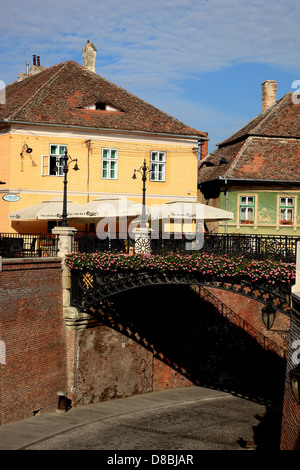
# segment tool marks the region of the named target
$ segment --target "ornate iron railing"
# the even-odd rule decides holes
[[[58,240],[56,236],[49,234],[31,234],[9,233],[0,233],[0,256],[3,258],[20,258],[55,257],[57,253]]]
[[[297,241],[299,241],[300,237],[268,235],[257,235],[229,234],[225,235],[221,234],[214,234],[210,235],[205,235],[204,249],[206,252],[225,255],[235,254],[257,259],[265,259],[270,258],[287,262],[295,262],[296,256]]]
[[[118,237],[112,238],[113,237],[108,238],[105,233],[99,236],[93,233],[79,232],[74,236],[74,251],[82,253],[88,253],[100,251],[101,252],[112,252],[114,251],[126,253],[134,253],[134,242],[127,233],[123,234],[124,233],[118,234]]]
[[[202,250],[208,253],[223,255],[242,255],[246,257],[257,259],[266,259],[270,258],[287,262],[295,262],[297,242],[300,237],[264,235],[216,234],[205,234]],[[52,256],[57,256],[57,237],[49,234],[34,234],[0,233],[0,256],[8,258]],[[135,241],[129,234],[119,234],[114,238],[107,238],[104,233],[100,237],[95,234],[82,232],[78,232],[74,238],[74,251],[83,253],[115,251],[133,254],[135,253]],[[151,232],[150,245],[152,254],[156,254],[168,252],[184,252],[194,251],[193,240],[193,234],[184,234],[180,239],[178,235],[164,238],[159,233]]]
[[[208,253],[223,255],[239,255],[260,260],[270,258],[287,262],[295,262],[297,242],[300,237],[263,235],[217,234],[205,234],[202,250]],[[78,233],[75,237],[75,251],[88,253],[95,251],[119,251],[127,253],[134,253],[134,241],[128,234],[122,234],[116,238],[104,238],[104,233],[100,238],[95,234]],[[186,234],[180,238],[172,236],[168,238],[164,238],[157,233],[152,232],[150,238],[151,253],[156,254],[168,252],[183,252],[193,251],[198,246],[192,242],[198,240],[191,234]]]
[[[180,270],[170,270],[162,273],[154,269],[145,269],[141,270],[133,269],[129,269],[114,271],[91,270],[90,267],[78,270],[72,270],[71,299],[71,304],[80,311],[86,311],[93,314],[98,305],[104,300],[110,297],[132,289],[156,285],[180,284],[197,285],[224,290],[232,293],[239,294],[265,304],[270,304],[277,310],[288,316],[290,315],[290,285],[282,284],[276,286],[270,285],[257,284],[251,280],[237,279],[233,280],[228,277],[219,279],[213,275],[207,276],[196,271]]]

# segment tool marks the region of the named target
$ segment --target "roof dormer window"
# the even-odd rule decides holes
[[[88,106],[84,106],[84,109],[98,110],[103,111],[110,111],[112,112],[119,111],[118,109],[112,106],[107,104],[104,102],[98,102],[96,103]]]
[[[104,110],[106,110],[106,104],[101,102],[97,102],[95,105],[95,109]]]

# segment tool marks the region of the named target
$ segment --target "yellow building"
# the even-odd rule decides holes
[[[197,165],[198,145],[207,139],[206,134],[191,128],[95,73],[95,47],[88,42],[83,52],[84,67],[70,60],[47,69],[34,65],[32,74],[20,74],[19,80],[6,87],[5,105],[0,106],[0,180],[5,183],[0,186],[0,232],[47,233],[56,222],[44,220],[25,221],[21,220],[9,220],[10,213],[53,198],[63,197],[63,174],[60,159],[65,150],[72,159],[77,159],[80,171],[73,171],[70,164],[68,175],[68,200],[81,204],[103,197],[126,197],[133,201],[142,202],[142,178],[131,179],[135,168],[139,170],[145,159],[149,170],[146,185],[146,205],[159,204],[177,200],[192,202],[197,200]],[[74,221],[73,225],[80,230],[89,228]]]

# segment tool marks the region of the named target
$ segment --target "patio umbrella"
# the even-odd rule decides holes
[[[9,213],[8,218],[11,220],[25,221],[34,220],[58,220],[62,218],[63,204],[63,198],[54,198],[52,199],[43,201],[37,204]],[[74,218],[82,216],[82,205],[75,203],[72,201],[67,201],[67,208],[68,218]]]
[[[98,198],[90,202],[83,205],[82,207],[80,219],[86,222],[90,220],[98,220],[104,218],[116,218],[125,217],[132,218],[140,216],[142,213],[142,209],[143,205],[139,203],[131,201],[124,197],[125,198]],[[145,206],[146,214],[149,214],[149,207]]]
[[[166,218],[190,220],[218,221],[225,220],[229,220],[233,219],[234,215],[232,212],[227,211],[217,208],[196,202],[173,201],[164,204],[152,210],[151,213],[152,217],[161,219]]]

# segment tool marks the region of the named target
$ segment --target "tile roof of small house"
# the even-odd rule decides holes
[[[252,120],[244,127],[227,139],[218,144],[218,148],[212,152],[205,158],[199,162],[198,177],[199,184],[219,179],[223,179],[273,181],[300,181],[300,104],[295,104],[292,99],[292,93],[288,93],[275,104]]]
[[[73,61],[66,61],[22,80],[7,86],[6,91],[6,104],[0,107],[0,123],[4,120],[11,122],[25,122],[87,128],[124,130],[124,131],[153,133],[173,135],[192,136],[199,138],[206,138],[205,134],[188,126],[118,86]],[[110,106],[110,110],[104,109],[86,109],[98,103]]]

